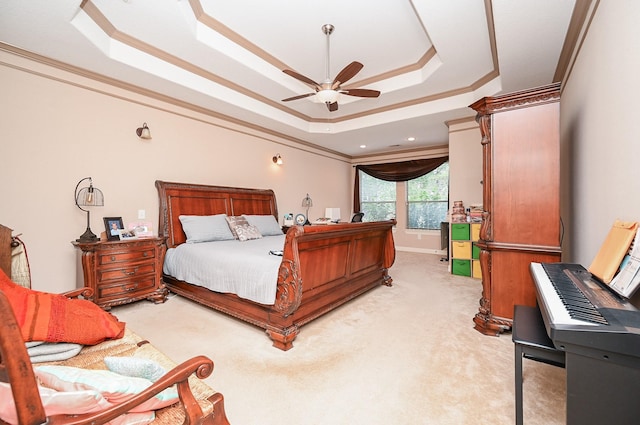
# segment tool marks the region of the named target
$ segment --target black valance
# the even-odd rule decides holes
[[[371,176],[381,180],[398,182],[399,181],[406,181],[420,177],[434,170],[444,163],[448,161],[448,156],[443,157],[404,161],[399,162],[365,165],[357,165],[356,168],[354,188],[354,212],[360,212],[360,196],[359,187],[360,183],[359,174],[360,170]]]

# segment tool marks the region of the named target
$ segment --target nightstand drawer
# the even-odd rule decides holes
[[[99,306],[107,310],[114,306],[145,299],[158,303],[165,302],[168,292],[161,279],[164,256],[166,251],[165,238],[152,237],[122,241],[106,241],[83,243],[76,241],[71,243],[82,251],[80,258],[82,262],[85,286],[92,289],[94,294],[92,301]]]
[[[151,262],[136,264],[133,265],[127,264],[120,268],[104,268],[98,270],[98,278],[100,282],[122,279],[126,278],[131,279],[147,274],[153,274],[155,271],[155,263]]]
[[[137,292],[154,289],[155,284],[153,275],[148,277],[140,279],[127,280],[113,285],[103,285],[99,286],[99,298],[105,298],[126,295],[133,295]]]
[[[115,251],[113,252],[101,253],[98,257],[98,266],[102,266],[122,262],[135,261],[147,259],[151,259],[155,258],[155,249],[147,249],[145,250]]]

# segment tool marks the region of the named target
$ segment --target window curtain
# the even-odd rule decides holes
[[[405,181],[420,177],[434,170],[444,163],[448,161],[448,156],[442,157],[389,163],[366,165],[357,165],[356,168],[354,188],[354,193],[353,212],[360,212],[360,196],[359,185],[360,187],[359,171],[362,171],[371,176],[381,180],[397,182],[400,181]]]

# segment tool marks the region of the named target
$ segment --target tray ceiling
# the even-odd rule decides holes
[[[123,83],[253,126],[352,157],[381,152],[393,152],[448,144],[448,122],[474,116],[468,105],[484,96],[533,87],[558,81],[558,66],[576,2],[572,0],[322,0],[88,0],[84,1],[4,0],[0,6],[0,42]],[[280,100],[309,92],[309,86],[281,72],[287,68],[322,83],[326,76],[326,38],[320,27],[327,22],[335,26],[330,45],[331,78],[352,61],[360,61],[365,67],[343,86],[381,90],[379,98],[358,98],[341,95],[339,111],[331,112],[313,97],[287,102]]]

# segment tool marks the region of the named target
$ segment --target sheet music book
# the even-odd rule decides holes
[[[623,260],[620,271],[613,279],[610,284],[613,289],[620,294],[628,298],[633,295],[640,285],[640,232],[636,232],[636,234],[629,253]]]

